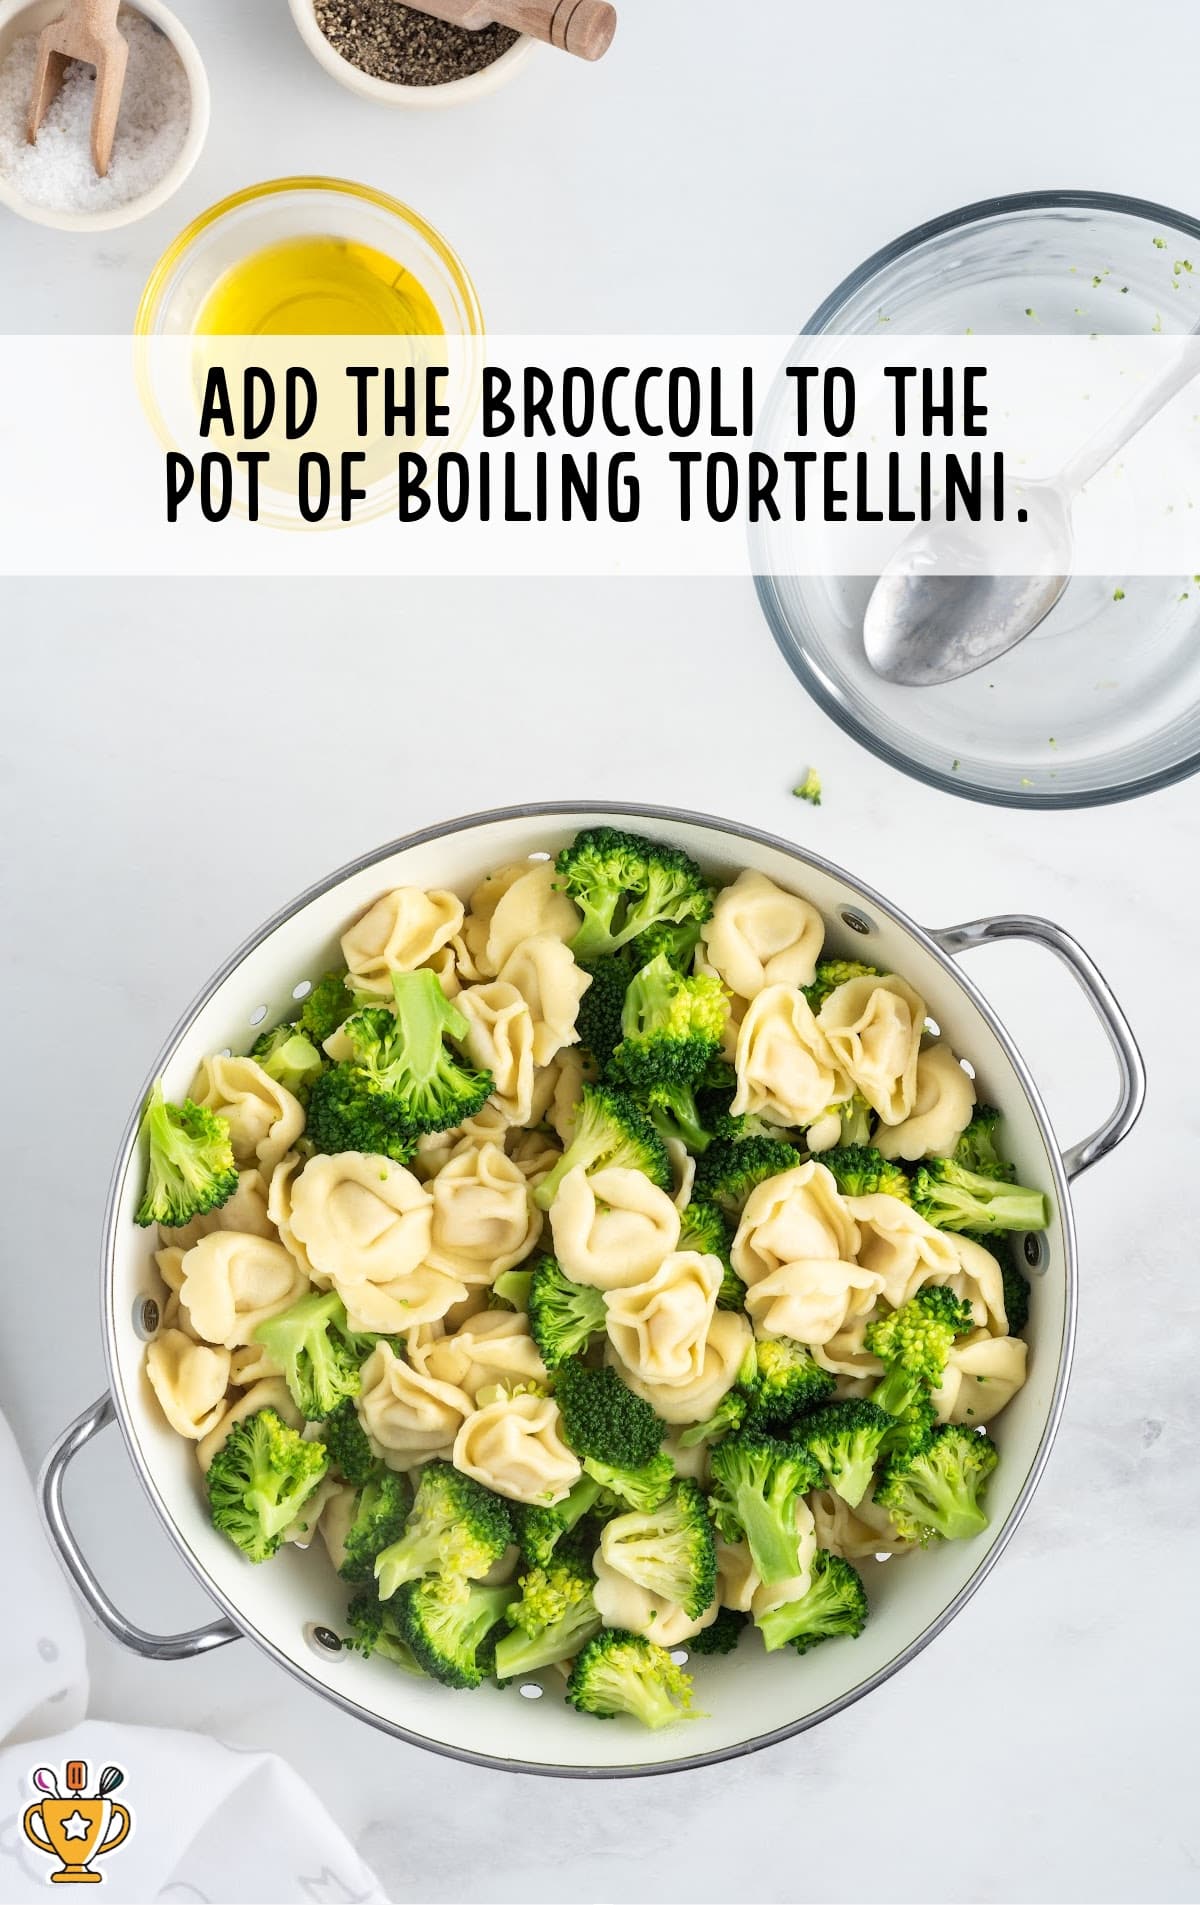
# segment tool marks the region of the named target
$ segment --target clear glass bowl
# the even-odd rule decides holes
[[[759,597],[784,657],[811,696],[853,738],[896,767],[948,792],[1013,807],[1054,808],[1109,803],[1168,785],[1200,767],[1200,587],[1181,577],[1075,577],[1050,617],[1021,645],[993,665],[955,683],[924,689],[901,688],[876,676],[866,661],[860,633],[872,578],[789,575],[782,526],[764,525],[751,542]],[[803,335],[874,333],[884,311],[892,334],[1028,333],[1030,306],[1044,329],[1058,333],[1186,332],[1200,325],[1200,222],[1152,203],[1095,193],[1061,192],[989,199],[927,223],[868,259],[816,310]],[[1194,260],[1195,270],[1174,268],[1180,259]]]

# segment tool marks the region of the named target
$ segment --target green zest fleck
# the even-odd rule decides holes
[[[1119,602],[1125,600],[1125,592],[1122,588],[1118,587],[1113,590],[1113,598],[1114,602]]]
[[[1164,238],[1155,235],[1152,242],[1157,249],[1166,249],[1166,242]]]
[[[822,786],[820,777],[817,771],[810,767],[801,782],[792,790],[795,797],[806,801],[815,807],[821,806]]]

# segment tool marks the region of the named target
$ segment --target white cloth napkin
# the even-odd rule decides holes
[[[383,1891],[307,1784],[276,1755],[235,1749],[199,1735],[86,1720],[88,1685],[83,1630],[70,1590],[45,1540],[26,1473],[7,1423],[0,1415],[0,1523],[6,1530],[0,1634],[0,1905],[29,1905],[44,1893],[53,1862],[28,1842],[21,1825],[26,1808],[40,1798],[29,1779],[37,1766],[50,1766],[60,1779],[67,1759],[88,1761],[91,1792],[105,1764],[122,1765],[129,1777],[113,1798],[128,1805],[135,1826],[122,1846],[95,1862],[106,1883],[98,1895],[130,1905],[162,1901],[221,1905],[387,1905]]]

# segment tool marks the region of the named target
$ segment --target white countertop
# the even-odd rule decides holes
[[[281,1751],[315,1785],[396,1900],[1044,1900],[1194,1900],[1200,1873],[1194,1778],[1197,1390],[1194,1223],[1174,1191],[1197,1127],[1190,978],[1200,917],[1193,873],[1200,783],[1092,814],[1019,815],[947,800],[873,762],[810,706],[771,643],[748,584],[125,584],[8,584],[0,608],[8,646],[2,820],[13,921],[9,1078],[4,1108],[2,1399],[31,1463],[104,1382],[95,1318],[99,1219],[116,1139],[151,1056],[178,1011],[231,946],[296,891],[359,851],[424,823],[487,805],[574,795],[642,799],[725,813],[810,843],[930,925],[1007,909],[1049,914],[1084,941],[1132,1014],[1151,1072],[1150,1106],[1132,1139],[1078,1186],[1082,1315],[1075,1378],[1049,1474],[1001,1565],[949,1631],[896,1680],[818,1731],[746,1761],[668,1781],[572,1786],[458,1767],[375,1735],[308,1694],[244,1642],[189,1665],[143,1665],[93,1637],[93,1712]],[[607,66],[590,73],[544,55],[504,94],[461,117],[400,118],[360,106],[325,79],[295,40],[282,0],[180,0],[215,81],[214,135],[185,196],[149,226],[80,242],[0,221],[0,325],[9,330],[124,327],[151,259],[182,217],[238,183],[295,169],[357,174],[413,199],[462,248],[495,328],[786,328],[871,247],[925,216],[990,191],[1060,184],[1110,187],[1195,207],[1194,94],[1200,19],[1167,0],[1140,6],[1134,36],[1119,0],[1012,0],[1002,13],[936,3],[799,8],[789,0],[752,0],[750,28],[719,40],[716,0],[626,0],[622,35]],[[972,968],[1028,1056],[1065,1142],[1097,1124],[1115,1088],[1104,1042],[1066,974],[1033,947],[976,954]],[[72,1475],[72,1512],[97,1571],[130,1617],[169,1630],[205,1618],[205,1600],[167,1544],[113,1434]],[[826,803],[815,813],[787,791],[810,761],[823,771]],[[682,676],[689,715],[663,723]],[[453,747],[441,741],[436,709],[452,708]]]

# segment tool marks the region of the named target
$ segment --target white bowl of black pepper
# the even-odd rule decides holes
[[[464,104],[495,91],[522,67],[536,44],[533,38],[496,24],[470,31],[393,0],[289,0],[292,15],[302,39],[319,64],[336,80],[365,99],[387,106],[426,109]]]

